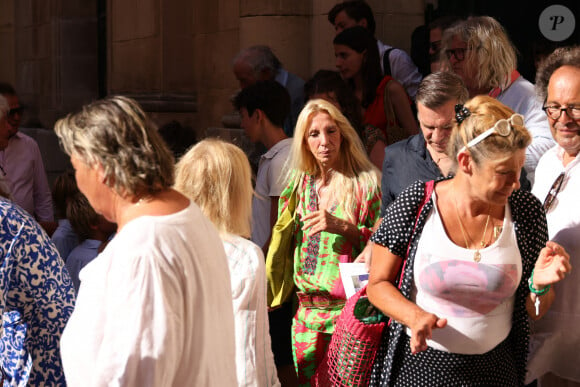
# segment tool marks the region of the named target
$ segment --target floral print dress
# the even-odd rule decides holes
[[[334,324],[344,305],[346,298],[339,271],[339,262],[351,262],[361,253],[372,233],[372,228],[379,215],[381,195],[379,186],[369,187],[365,196],[363,188],[359,187],[354,214],[354,222],[361,233],[360,242],[354,245],[342,235],[321,232],[311,236],[302,230],[304,216],[319,209],[314,176],[305,175],[302,185],[302,191],[297,195],[294,261],[294,281],[298,291],[299,306],[293,321],[292,334],[294,361],[300,385],[309,385],[310,380],[323,357],[334,329]],[[286,207],[288,200],[294,189],[292,183],[281,193],[279,213]],[[335,203],[327,210],[333,215],[342,219],[347,219],[342,203]]]

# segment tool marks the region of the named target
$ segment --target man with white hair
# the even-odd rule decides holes
[[[242,89],[253,84],[258,81],[274,80],[286,88],[291,98],[291,106],[290,113],[284,124],[284,131],[288,136],[292,136],[296,124],[297,118],[304,104],[304,80],[284,69],[279,59],[275,56],[270,47],[263,45],[256,45],[241,50],[236,56],[233,61],[233,72]]]

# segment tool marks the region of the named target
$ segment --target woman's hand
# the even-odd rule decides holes
[[[310,236],[323,231],[336,234],[342,234],[341,231],[345,229],[344,225],[345,221],[332,215],[325,210],[318,210],[320,211],[315,211],[308,214],[303,217],[304,224],[302,230],[307,231]]]
[[[347,240],[356,245],[360,243],[362,235],[359,229],[353,224],[347,221],[334,216],[325,210],[320,210],[309,213],[302,218],[304,223],[302,230],[307,231],[309,236],[311,236],[323,231],[344,236]]]
[[[538,289],[562,280],[567,274],[571,272],[572,268],[569,255],[562,246],[552,241],[548,241],[545,248],[541,250],[540,255],[535,265],[533,279],[534,286]]]
[[[446,319],[439,318],[434,314],[428,313],[421,309],[418,309],[415,314],[413,321],[409,326],[412,334],[410,342],[411,352],[413,354],[427,350],[427,345],[426,340],[432,338],[432,330],[438,328],[444,328],[447,323]]]

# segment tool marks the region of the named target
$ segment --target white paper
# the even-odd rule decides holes
[[[367,283],[369,275],[365,263],[339,263],[339,268],[342,281],[347,299],[351,297]]]

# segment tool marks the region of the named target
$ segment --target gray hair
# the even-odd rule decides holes
[[[555,71],[561,67],[568,66],[580,68],[580,46],[577,45],[573,46],[562,47],[557,49],[543,60],[539,66],[536,76],[536,80],[535,85],[538,96],[543,102],[547,97],[547,90],[550,78]]]
[[[470,74],[480,88],[506,87],[510,81],[511,72],[517,68],[517,55],[515,47],[510,40],[505,30],[499,22],[490,16],[476,16],[457,23],[445,30],[442,39],[441,59],[446,69],[451,67],[444,51],[449,48],[454,35],[467,44],[469,51],[465,56],[464,60],[472,63],[468,68],[476,69],[477,74]]]
[[[99,100],[84,106],[80,112],[68,115],[55,123],[55,130],[66,153],[74,156],[89,166],[102,166],[106,184],[122,197],[135,198],[152,195],[171,187],[174,181],[174,158],[154,126],[137,102],[129,98],[120,95]]]
[[[446,72],[436,72],[428,75],[422,80],[418,88],[415,101],[430,109],[435,109],[442,106],[452,99],[461,104],[465,103],[470,95],[461,77],[454,73],[445,71]]]
[[[233,63],[240,61],[248,64],[252,69],[255,78],[258,79],[261,72],[267,70],[275,77],[282,66],[282,65],[269,46],[261,45],[255,45],[244,49],[239,52],[234,59]]]

